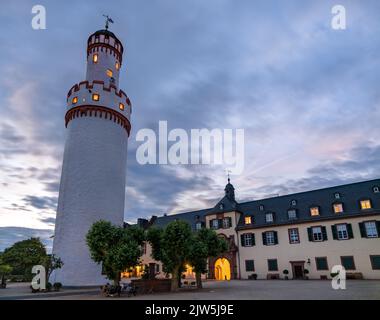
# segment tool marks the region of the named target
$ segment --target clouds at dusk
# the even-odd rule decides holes
[[[1,66],[0,89],[0,250],[24,236],[39,235],[48,242],[53,231],[65,137],[64,119],[66,94],[72,85],[84,79],[87,36],[103,26],[102,13],[109,14],[115,22],[110,28],[124,44],[125,49],[119,87],[127,92],[133,104],[132,125],[128,156],[125,221],[134,222],[139,217],[195,210],[213,206],[223,194],[226,178],[223,166],[201,166],[141,165],[136,162],[136,132],[143,127],[158,131],[158,120],[167,120],[169,129],[229,128],[245,130],[245,169],[241,175],[232,177],[238,201],[256,199],[272,194],[285,194],[379,177],[380,134],[380,39],[378,35],[380,5],[379,1],[339,1],[347,9],[347,31],[331,30],[331,9],[336,1],[199,1],[155,0],[148,4],[141,1],[42,2],[47,11],[47,30],[36,31],[31,28],[31,3],[27,1],[10,2],[2,5],[0,16]]]

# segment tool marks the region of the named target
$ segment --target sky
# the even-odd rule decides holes
[[[157,131],[159,120],[167,120],[169,129],[242,128],[245,134],[245,165],[242,174],[230,176],[238,201],[247,201],[277,194],[281,195],[370,179],[379,178],[380,160],[380,36],[380,1],[372,0],[243,1],[224,0],[80,1],[1,1],[0,22],[0,140],[0,251],[17,241],[33,236],[40,236],[50,249],[53,233],[65,137],[64,121],[66,97],[68,89],[85,78],[86,42],[89,35],[104,26],[103,14],[109,14],[115,22],[109,27],[124,44],[124,56],[119,85],[129,96],[133,104],[132,125],[128,153],[125,221],[133,223],[140,217],[175,213],[211,207],[223,196],[226,174],[223,165],[140,165],[136,160],[136,151],[140,144],[135,137],[139,129],[150,128]],[[346,8],[347,30],[335,30],[331,27],[332,7],[339,3]],[[35,30],[31,28],[32,8],[36,3],[46,7],[46,30]]]

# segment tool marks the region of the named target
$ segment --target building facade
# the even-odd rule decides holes
[[[209,271],[206,277],[219,280],[240,279],[247,279],[255,277],[259,279],[282,279],[286,277],[290,279],[329,279],[333,265],[342,265],[346,271],[347,278],[380,279],[380,179],[372,180],[317,190],[240,203],[235,200],[235,190],[230,182],[226,185],[225,195],[213,208],[161,217],[153,217],[149,220],[139,219],[139,224],[144,227],[155,226],[162,227],[176,219],[188,221],[194,230],[205,227],[213,229],[229,242],[229,251],[217,257],[209,258]],[[161,264],[151,258],[149,245],[147,245],[142,260],[143,264],[156,264],[157,276],[164,276]]]
[[[51,282],[59,282],[67,286],[82,286],[103,284],[105,280],[101,273],[101,266],[96,264],[91,260],[85,237],[92,224],[100,219],[107,220],[116,225],[123,225],[126,177],[126,169],[128,138],[131,130],[130,118],[131,112],[131,103],[126,93],[119,89],[119,75],[122,64],[123,52],[123,45],[115,34],[106,29],[95,32],[89,36],[87,44],[87,68],[85,81],[75,84],[69,91],[67,97],[67,111],[65,117],[65,124],[67,129],[59,194],[53,252],[63,260],[64,264],[62,268],[55,271],[51,277]]]

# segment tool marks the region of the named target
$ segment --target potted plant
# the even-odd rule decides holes
[[[257,274],[254,273],[250,275],[248,277],[249,280],[257,280]]]
[[[307,275],[309,274],[309,270],[308,269],[304,269],[304,271],[305,279],[308,280],[309,279]]]
[[[288,277],[289,272],[286,268],[284,271],[283,269],[283,274],[286,276],[284,277],[285,279],[286,280],[290,279]]]
[[[54,291],[60,291],[60,290],[62,286],[63,285],[59,282],[55,282],[53,285]]]

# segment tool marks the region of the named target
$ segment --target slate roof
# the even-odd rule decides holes
[[[239,230],[289,224],[295,224],[313,221],[321,221],[356,216],[360,216],[380,214],[380,192],[374,193],[374,187],[380,187],[380,179],[371,180],[304,192],[239,203],[232,199],[226,195],[212,208],[176,214],[162,216],[153,218],[150,224],[159,227],[163,227],[175,219],[188,221],[194,230],[197,221],[205,222],[205,216],[209,214],[237,211],[241,213],[241,216],[237,228]],[[372,209],[360,210],[359,201],[366,199],[371,199]],[[344,212],[339,214],[334,213],[333,208],[334,203],[343,203]],[[288,220],[288,209],[297,209],[297,220]],[[315,217],[310,216],[310,207],[318,206],[320,215]],[[265,214],[269,212],[274,213],[274,223],[267,223],[265,220]],[[244,225],[244,216],[253,216],[253,223],[250,225]],[[336,199],[334,194],[339,194],[340,198]],[[292,200],[296,200],[296,204],[292,205]],[[263,210],[260,210],[260,206],[263,206]]]

